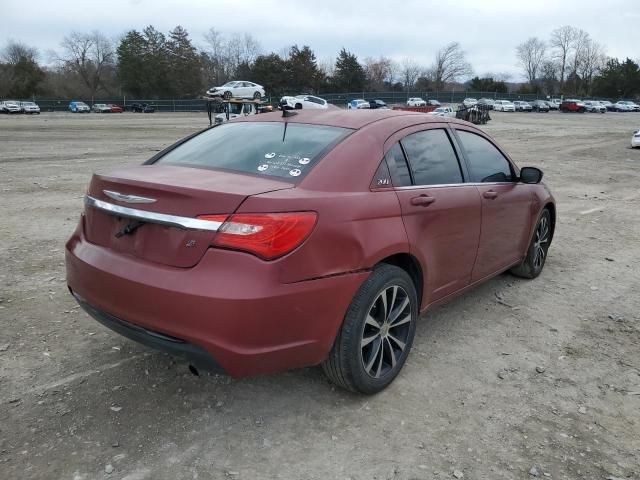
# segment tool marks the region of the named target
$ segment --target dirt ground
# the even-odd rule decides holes
[[[316,367],[273,376],[238,380],[223,377],[190,375],[185,364],[113,334],[80,311],[66,289],[63,250],[81,211],[83,193],[93,171],[138,164],[175,140],[205,126],[206,114],[151,114],[0,116],[0,478],[5,479],[358,479],[535,479],[640,479],[640,152],[628,148],[633,130],[640,128],[640,114],[552,114],[498,113],[486,128],[521,164],[541,166],[558,203],[558,225],[545,270],[539,279],[530,282],[504,274],[444,307],[427,314],[419,325],[411,356],[399,378],[384,392],[374,397],[356,396],[332,387]]]

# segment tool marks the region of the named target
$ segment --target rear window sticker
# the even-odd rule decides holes
[[[310,163],[310,158],[305,157],[298,160],[298,161],[301,165],[305,165]]]
[[[296,177],[294,176],[299,176],[301,174],[301,170],[299,169],[293,169],[289,171],[289,173],[290,175]]]
[[[276,153],[272,152],[270,153],[266,153],[264,156],[265,158],[270,159],[275,157],[276,155]]]
[[[263,171],[267,170],[269,167],[269,165],[267,164],[260,164],[257,169],[262,172]]]

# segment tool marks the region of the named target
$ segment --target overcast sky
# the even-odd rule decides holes
[[[196,45],[204,46],[203,35],[211,26],[225,34],[250,32],[259,41],[264,52],[280,52],[283,47],[294,44],[311,46],[320,61],[333,58],[343,46],[360,57],[386,55],[398,60],[409,56],[425,66],[431,64],[436,49],[452,41],[460,41],[476,74],[509,73],[514,81],[523,78],[515,57],[515,46],[532,35],[547,39],[554,28],[568,24],[585,30],[597,41],[605,45],[609,56],[638,58],[640,54],[640,3],[636,0],[547,0],[520,1],[516,0],[457,0],[453,2],[422,0],[330,0],[314,1],[276,0],[119,0],[101,1],[79,0],[0,0],[0,48],[11,38],[39,48],[42,61],[47,61],[47,51],[58,49],[62,38],[71,31],[89,31],[97,29],[115,39],[130,29],[141,29],[150,23],[165,33],[179,23],[187,29]]]

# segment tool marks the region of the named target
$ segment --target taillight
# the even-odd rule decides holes
[[[317,214],[313,212],[292,212],[290,213],[236,214],[229,217],[217,215],[202,215],[197,219],[223,222],[216,234],[213,241],[214,246],[246,251],[266,260],[272,260],[285,255],[301,245],[312,231],[317,219]]]

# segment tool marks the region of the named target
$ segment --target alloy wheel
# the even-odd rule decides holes
[[[404,352],[408,342],[412,317],[412,308],[410,298],[405,290],[401,286],[393,285],[385,288],[376,298],[370,308],[364,324],[361,339],[361,357],[362,365],[368,376],[378,379],[385,376],[394,370]]]
[[[534,268],[538,269],[542,267],[544,263],[549,242],[549,221],[547,215],[543,215],[539,223],[535,235],[533,264]]]

